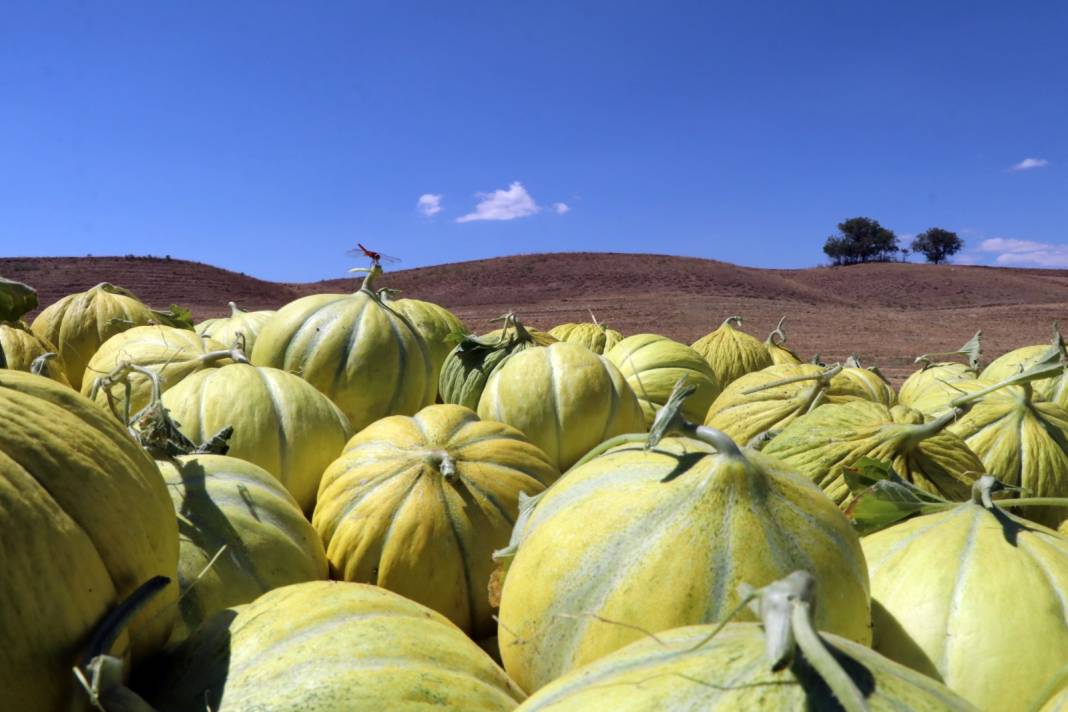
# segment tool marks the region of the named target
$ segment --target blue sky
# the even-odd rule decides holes
[[[958,231],[968,244],[962,262],[1068,267],[1068,42],[1068,7],[1062,3],[797,2],[224,2],[14,2],[0,4],[0,255],[155,254],[197,259],[274,280],[309,280],[342,275],[354,262],[343,253],[358,240],[402,259],[405,267],[523,252],[598,250],[694,255],[765,267],[805,267],[823,263],[822,242],[843,218],[867,214],[905,237],[935,225]]]

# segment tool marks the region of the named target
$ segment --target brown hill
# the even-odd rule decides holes
[[[228,314],[227,303],[233,300],[248,309],[273,309],[299,295],[289,286],[257,279],[252,277],[201,263],[182,260],[152,257],[127,256],[123,257],[78,257],[0,258],[0,275],[29,284],[37,290],[42,308],[71,293],[86,290],[102,282],[109,282],[131,290],[147,303],[157,308],[176,303],[191,309],[198,318]]]
[[[380,285],[400,288],[405,296],[437,302],[453,310],[473,329],[484,330],[495,316],[514,308],[527,322],[545,328],[564,321],[586,320],[591,309],[600,321],[628,333],[656,331],[688,343],[716,327],[728,315],[744,316],[743,328],[762,339],[781,315],[786,315],[790,345],[806,357],[816,352],[833,361],[857,352],[867,363],[883,365],[897,381],[908,370],[916,353],[954,349],[982,327],[988,358],[1022,344],[1048,341],[1052,321],[1068,313],[1068,271],[904,264],[880,264],[797,270],[756,269],[696,258],[608,253],[560,253],[515,256],[397,271],[386,275]],[[231,299],[246,308],[274,308],[304,293],[355,290],[356,280],[331,280],[308,284],[276,284],[194,262],[153,258],[95,258],[0,258],[0,275],[35,285],[45,305],[64,295],[106,280],[125,286],[153,305],[183,304],[199,318],[222,314]]]

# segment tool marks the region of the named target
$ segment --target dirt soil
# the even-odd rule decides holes
[[[655,332],[689,343],[717,327],[726,316],[742,315],[744,330],[763,339],[784,314],[789,345],[806,359],[817,352],[829,363],[857,353],[865,365],[878,365],[897,384],[910,372],[915,355],[958,348],[978,329],[984,330],[984,362],[1016,346],[1049,341],[1053,321],[1068,315],[1068,271],[889,263],[799,270],[755,269],[699,258],[609,253],[554,253],[506,257],[390,272],[378,284],[403,290],[401,296],[433,301],[453,310],[473,331],[489,330],[493,318],[513,308],[526,323],[544,329],[566,321],[587,321],[591,310],[601,322],[625,333]],[[184,305],[199,319],[226,314],[229,300],[247,309],[270,309],[308,293],[353,291],[358,283],[351,279],[301,284],[273,283],[199,263],[159,258],[88,257],[84,258],[0,258],[0,276],[23,281],[37,288],[43,307],[68,294],[107,280],[131,290],[152,306]]]

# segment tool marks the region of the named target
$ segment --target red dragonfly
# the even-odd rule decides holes
[[[357,243],[357,248],[346,251],[346,254],[357,257],[363,256],[369,258],[375,266],[382,262],[391,263],[401,262],[399,258],[388,255],[369,249],[361,243]]]

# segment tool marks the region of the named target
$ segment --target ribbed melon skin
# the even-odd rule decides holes
[[[704,423],[725,433],[737,442],[745,444],[766,431],[781,429],[808,410],[814,397],[812,393],[815,386],[813,380],[773,387],[748,395],[744,391],[769,385],[778,381],[800,376],[818,377],[824,369],[811,364],[786,365],[772,366],[743,376],[726,386],[708,409]]]
[[[23,322],[0,322],[0,349],[3,353],[7,368],[29,372],[35,359],[47,353],[53,353],[57,355],[49,360],[44,371],[40,374],[66,386],[70,386],[65,365],[55,346],[31,331]]]
[[[459,344],[449,352],[444,360],[439,378],[439,396],[444,403],[461,405],[477,411],[480,398],[490,377],[503,366],[504,362],[514,353],[538,346],[546,346],[556,342],[556,338],[547,333],[526,328],[527,335],[523,337],[513,336],[508,340],[498,343],[503,330],[492,331],[478,338],[495,345],[493,349],[462,352]]]
[[[729,320],[718,328],[694,342],[691,347],[701,355],[712,368],[719,388],[725,388],[732,382],[748,373],[761,370],[773,365],[772,357],[762,342],[748,334],[735,328]]]
[[[156,318],[151,309],[125,290],[103,282],[87,291],[68,295],[43,310],[32,322],[31,328],[34,333],[56,346],[66,368],[67,379],[75,390],[81,390],[85,369],[93,355],[109,338],[130,328],[155,322]]]
[[[180,543],[178,579],[181,596],[178,619],[168,644],[180,642],[210,615],[228,607],[250,602],[267,591],[290,584],[327,578],[327,563],[321,541],[294,499],[272,475],[256,465],[233,457],[214,455],[192,455],[156,462],[167,485],[178,520]]]
[[[434,709],[504,712],[513,710],[525,696],[479,646],[439,614],[382,588],[346,582],[309,582],[276,589],[253,602],[215,615],[160,665],[164,676],[153,685],[151,701],[160,712],[185,712],[209,708],[217,712],[248,712],[255,709],[279,712],[348,712],[355,710],[413,712]]]
[[[985,396],[948,429],[963,439],[982,461],[986,471],[1005,483],[1026,487],[1034,497],[1068,497],[1068,412],[1054,403],[1034,401],[1024,388],[1014,386],[1000,389]],[[1054,528],[1068,516],[1068,507],[1043,506],[1017,510],[1017,513]]]
[[[508,424],[518,429],[547,454],[552,462],[563,472],[599,443],[617,435],[645,431],[644,417],[637,398],[618,369],[609,361],[576,344],[558,342],[548,346],[531,348],[510,356],[490,378],[479,400],[478,413],[481,418]]]
[[[265,326],[257,338],[251,357],[252,364],[278,368],[299,375],[332,400],[348,418],[355,432],[378,419],[393,414],[410,415],[434,401],[435,394],[431,356],[426,342],[405,318],[380,302],[374,294],[362,289],[354,294],[322,294],[303,297],[284,306]]]
[[[74,700],[84,700],[71,671],[90,636],[106,613],[154,575],[168,576],[173,582],[135,617],[112,651],[117,657],[132,657],[135,664],[162,646],[170,633],[178,590],[175,580],[178,557],[178,530],[167,489],[154,463],[111,416],[70,388],[40,376],[4,369],[0,374],[0,472],[0,560],[3,564],[0,596],[0,710],[69,710]]]
[[[277,313],[273,310],[263,310],[247,312],[233,306],[231,316],[204,320],[195,326],[195,331],[202,336],[210,338],[228,348],[234,345],[238,332],[242,333],[244,337],[244,347],[247,354],[252,352],[259,333],[270,319]]]
[[[656,334],[635,334],[621,341],[605,355],[621,372],[640,401],[647,427],[651,426],[657,411],[668,399],[678,379],[685,378],[688,384],[697,388],[683,404],[683,414],[693,422],[703,422],[709,407],[720,391],[715,374],[701,355],[688,346]]]
[[[843,403],[855,400],[863,400],[882,404],[890,408],[897,403],[897,395],[892,386],[888,383],[877,373],[869,369],[856,367],[847,367],[832,378],[827,395],[827,403]]]
[[[516,712],[558,711],[563,712],[645,712],[651,710],[700,710],[706,712],[749,712],[759,710],[806,711],[814,709],[836,709],[826,687],[813,680],[811,668],[797,666],[773,673],[765,657],[763,628],[757,623],[731,623],[710,640],[706,640],[716,626],[708,625],[682,627],[657,634],[659,641],[643,639],[550,683],[526,700]],[[840,658],[852,661],[849,667],[872,712],[975,712],[971,705],[938,682],[883,657],[867,647],[826,632],[821,636]]]
[[[326,546],[333,578],[380,585],[437,610],[475,638],[492,635],[496,628],[486,590],[494,567],[492,552],[507,545],[518,511],[518,494],[536,495],[560,476],[558,470],[545,454],[511,426],[479,419],[473,411],[458,405],[432,405],[413,416],[394,416],[378,421],[356,435],[324,473],[313,521]],[[440,461],[446,453],[455,468],[454,479],[445,478]]]
[[[891,462],[896,473],[925,491],[957,502],[970,496],[972,482],[984,469],[982,463],[961,438],[945,430],[917,442],[910,441],[910,434],[922,421],[922,414],[900,406],[891,409],[882,404],[865,401],[854,401],[841,404],[827,404],[793,421],[761,450],[807,476],[840,505],[852,497],[844,475],[845,469],[865,457]]]
[[[294,375],[278,369],[241,364],[233,364],[216,369],[208,369],[195,374],[164,394],[163,403],[186,436],[197,444],[203,442],[227,426],[234,427],[227,454],[253,463],[268,471],[282,483],[306,513],[312,512],[323,471],[341,451],[351,432],[348,420],[330,400],[305,381]]]
[[[1068,538],[1002,511],[995,513],[969,501],[949,511],[915,518],[863,538],[862,543],[869,568],[873,600],[886,612],[876,618],[874,650],[921,672],[938,675],[948,686],[983,710],[1028,709],[1047,682],[1068,658]]]
[[[415,329],[426,341],[432,365],[431,381],[433,385],[436,398],[442,366],[446,358],[456,345],[455,336],[466,333],[466,329],[461,321],[450,311],[436,304],[416,299],[400,299],[387,301],[388,306],[403,314]]]
[[[607,328],[600,324],[588,322],[584,323],[568,323],[557,325],[547,332],[558,340],[581,345],[600,355],[605,355],[621,341],[625,338],[619,331]]]
[[[150,369],[160,377],[161,392],[165,392],[198,371],[232,363],[229,357],[207,362],[203,357],[208,353],[227,350],[222,344],[199,335],[194,331],[162,325],[137,326],[112,337],[100,347],[90,360],[83,375],[81,393],[91,397],[95,380],[110,373],[124,361]],[[129,413],[134,414],[150,403],[152,395],[152,381],[140,373],[132,372],[128,377],[130,387]],[[123,418],[126,398],[125,383],[119,382],[106,389],[99,388],[94,400],[102,406],[113,408],[115,416]]]
[[[898,390],[899,403],[922,411],[926,410],[913,404],[920,400],[934,398],[933,393],[940,393],[947,401],[961,394],[953,389],[953,384],[962,381],[972,381],[978,379],[978,373],[965,364],[954,362],[939,362],[927,366],[911,373]]]
[[[834,503],[806,478],[758,452],[745,449],[748,466],[713,452],[709,445],[686,438],[666,438],[648,453],[639,445],[621,445],[571,470],[547,491],[529,518],[503,586],[498,636],[505,668],[520,686],[531,692],[570,670],[605,655],[642,636],[634,627],[605,625],[584,614],[592,613],[652,632],[722,619],[739,602],[737,586],[744,582],[760,587],[800,568],[810,571],[820,583],[819,627],[866,643],[870,638],[867,572],[856,534]]]
[[[978,379],[988,384],[998,383],[1031,367],[1050,351],[1050,344],[1042,344],[1022,347],[1006,353],[993,361],[981,372]],[[1055,402],[1059,407],[1068,409],[1068,375],[1061,373],[1032,382],[1035,400]]]
[[[772,360],[772,365],[779,365],[783,364],[790,365],[796,365],[802,363],[801,358],[791,349],[784,343],[766,341],[765,346]]]
[[[737,442],[745,444],[766,433],[774,433],[783,429],[796,419],[824,403],[842,403],[858,400],[881,402],[877,396],[882,390],[862,376],[860,381],[839,374],[831,379],[827,387],[821,389],[816,379],[827,370],[812,364],[785,364],[771,366],[745,375],[726,386],[710,407],[705,418],[705,424],[724,432]],[[780,381],[804,376],[810,379],[783,385],[770,386]]]

